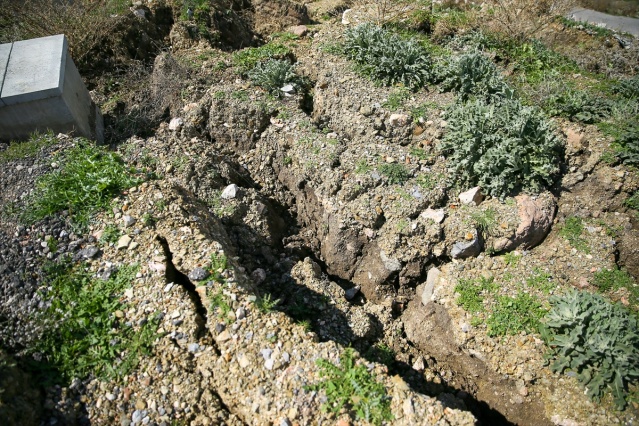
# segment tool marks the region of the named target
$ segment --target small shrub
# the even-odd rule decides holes
[[[583,230],[584,232],[583,222],[580,217],[573,216],[566,219],[564,226],[559,230],[559,235],[565,238],[569,242],[571,246],[580,251],[587,253],[590,252],[586,240],[582,236]]]
[[[533,332],[537,332],[539,325],[539,320],[544,316],[545,312],[538,301],[531,295],[524,293],[519,293],[515,298],[508,296],[500,296],[497,300],[497,304],[487,321],[487,334],[490,336],[514,335],[522,331]]]
[[[139,183],[117,154],[91,144],[87,141],[80,140],[77,146],[66,151],[58,159],[59,167],[39,178],[35,193],[30,200],[30,210],[27,219],[35,221],[63,210],[68,210],[75,222],[83,226],[88,222],[89,216],[98,210],[106,208],[113,197],[117,195],[123,190],[131,187]]]
[[[624,164],[637,167],[639,163],[639,116],[635,116],[635,117],[620,125],[619,132],[615,140],[617,156]]]
[[[639,99],[639,75],[635,75],[634,77],[629,78],[620,80],[613,88],[613,92],[618,94],[628,99]]]
[[[272,59],[259,64],[252,69],[248,74],[249,79],[255,84],[263,88],[273,95],[280,96],[280,89],[287,84],[291,84],[294,86],[299,86],[299,77],[295,74],[293,65],[286,60],[281,60]]]
[[[387,177],[389,184],[402,184],[407,181],[410,177],[410,173],[403,164],[393,163],[383,163],[379,168],[380,173]]]
[[[462,55],[443,67],[440,71],[443,81],[440,87],[444,90],[455,90],[462,100],[466,100],[470,97],[475,96],[479,96],[486,99],[508,97],[512,97],[512,91],[502,77],[496,67],[486,56],[479,52],[473,52]]]
[[[502,198],[520,189],[536,192],[552,185],[559,171],[558,163],[560,158],[562,143],[553,126],[536,108],[524,106],[517,100],[505,100],[497,104],[489,104],[485,100],[479,99],[464,104],[457,102],[447,111],[448,129],[439,147],[447,158],[449,172],[460,185],[481,186],[488,194]]]
[[[393,419],[390,407],[390,401],[385,388],[382,384],[377,382],[364,365],[357,365],[354,356],[353,350],[349,348],[344,350],[340,358],[340,367],[324,359],[317,360],[317,364],[320,368],[320,376],[326,380],[309,387],[309,389],[318,391],[322,390],[326,393],[327,401],[323,406],[323,410],[338,414],[345,408],[354,412],[357,419],[366,421],[375,425],[381,425],[384,421]]]
[[[611,103],[607,100],[601,97],[594,96],[585,91],[569,89],[559,92],[555,92],[543,101],[543,106],[549,115],[556,116],[563,116],[574,122],[581,122],[586,124],[590,124],[598,122],[610,116],[612,109]]]
[[[363,24],[347,30],[343,49],[346,56],[357,63],[359,69],[363,74],[388,86],[402,84],[409,89],[416,89],[423,86],[431,79],[432,71],[432,65],[429,54],[416,42],[404,39],[389,31],[372,24]]]
[[[625,200],[624,204],[628,207],[632,209],[637,210],[639,211],[639,191],[636,191],[634,194]]]
[[[637,319],[621,306],[610,302],[598,295],[574,290],[564,295],[551,298],[552,308],[545,318],[541,327],[542,335],[549,347],[548,358],[554,360],[550,368],[555,372],[573,371],[579,380],[586,388],[586,394],[598,402],[607,390],[611,391],[618,408],[623,409],[626,405],[627,387],[629,383],[636,382],[639,377],[639,339]]]

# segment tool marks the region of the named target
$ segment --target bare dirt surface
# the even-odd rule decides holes
[[[38,388],[17,365],[0,383],[11,390],[11,404],[0,407],[10,424],[237,425],[366,424],[343,411],[336,415],[321,409],[327,395],[308,387],[320,381],[318,358],[336,362],[347,346],[356,349],[358,359],[388,390],[395,424],[484,425],[584,425],[636,424],[638,411],[634,403],[620,413],[608,398],[599,404],[589,400],[575,377],[552,373],[544,361],[545,345],[535,333],[488,337],[485,313],[475,318],[456,303],[455,285],[463,279],[489,278],[498,284],[499,295],[513,295],[521,287],[544,300],[569,288],[591,289],[595,271],[623,266],[637,278],[639,223],[623,201],[639,187],[636,173],[601,160],[610,143],[595,127],[558,121],[558,130],[567,144],[562,177],[555,187],[543,193],[464,204],[458,197],[464,191],[446,178],[446,161],[436,149],[448,125],[441,114],[454,95],[430,89],[411,94],[395,109],[388,104],[396,89],[379,87],[357,73],[350,62],[326,48],[344,35],[339,13],[347,3],[323,1],[304,6],[287,1],[232,2],[224,15],[211,12],[214,41],[195,35],[187,22],[175,20],[167,40],[173,51],[157,54],[150,77],[158,90],[165,84],[181,97],[162,97],[160,124],[147,134],[128,137],[114,146],[125,162],[146,175],[154,177],[118,196],[109,211],[98,214],[85,232],[73,229],[64,213],[25,227],[11,213],[23,209],[39,175],[56,168],[51,155],[78,142],[65,135],[32,157],[9,161],[0,168],[0,328],[3,354],[16,355],[42,334],[29,318],[44,306],[40,294],[44,262],[70,254],[95,276],[106,276],[124,265],[139,264],[138,273],[120,299],[128,306],[121,319],[136,326],[158,317],[158,335],[151,352],[130,375],[114,380],[77,379],[65,386]],[[240,77],[232,66],[232,51],[298,24],[307,24],[307,34],[289,43],[296,61],[296,72],[306,78],[309,90],[276,99]],[[558,233],[568,217],[580,216],[586,225],[588,253],[576,250]],[[117,113],[130,112],[136,98],[112,101],[104,85],[96,84],[94,95],[115,122]],[[218,280],[197,277],[210,264],[211,254],[229,259]],[[490,209],[496,211],[497,223],[484,237],[474,217]],[[402,164],[410,176],[401,184],[380,172],[384,164]],[[542,273],[553,286],[546,292],[526,282]],[[263,312],[255,302],[267,296],[279,301],[272,312]],[[228,301],[229,311],[222,314],[210,304],[218,294]],[[184,71],[184,81],[170,82],[172,61]],[[100,237],[115,227],[121,235],[117,242],[105,243]],[[412,110],[427,104],[426,117],[412,121]],[[457,248],[472,242],[479,251],[460,255]],[[59,243],[54,251],[46,242],[53,237]],[[511,263],[504,254],[513,253],[519,261]]]

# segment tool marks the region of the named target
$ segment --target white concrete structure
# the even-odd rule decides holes
[[[25,139],[34,131],[72,132],[76,135],[82,136],[102,142],[104,133],[102,116],[98,108],[93,102],[68,52],[68,45],[65,35],[52,36],[0,45],[0,140],[14,140]]]

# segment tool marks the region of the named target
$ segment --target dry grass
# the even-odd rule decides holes
[[[529,39],[544,29],[554,21],[557,16],[564,16],[575,4],[573,0],[489,0],[485,3],[493,12],[492,26],[494,31],[506,33],[506,35],[521,41]]]
[[[4,0],[0,9],[0,42],[4,43],[9,42],[58,34],[64,34],[68,37],[70,51],[76,63],[84,61],[89,52],[101,43],[116,27],[128,12],[129,0],[75,0],[71,1],[31,0]]]

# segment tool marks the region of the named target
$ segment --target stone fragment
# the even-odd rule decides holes
[[[251,277],[256,284],[260,284],[266,280],[266,272],[265,270],[261,268],[257,268],[252,272]]]
[[[231,339],[231,337],[230,333],[226,330],[224,330],[216,337],[216,341],[219,342],[223,342],[227,341]]]
[[[392,114],[390,117],[389,122],[392,127],[401,127],[405,126],[410,123],[409,116],[405,114]]]
[[[433,209],[429,208],[420,214],[423,218],[432,220],[436,223],[442,223],[445,217],[445,213],[444,209]]]
[[[308,27],[304,25],[298,25],[289,28],[289,32],[299,37],[304,37],[308,32]]]
[[[188,278],[193,281],[202,281],[209,277],[210,273],[206,270],[200,267],[196,267],[188,274]]]
[[[117,243],[117,248],[118,250],[128,248],[129,244],[130,244],[132,239],[128,235],[124,235],[120,237]]]
[[[87,246],[79,251],[74,257],[75,257],[79,260],[80,259],[91,259],[97,256],[100,251],[100,249],[94,246]]]
[[[441,276],[441,272],[438,268],[434,267],[428,271],[426,284],[422,294],[421,302],[425,305],[431,301],[434,290],[435,285],[439,282],[440,274]]]
[[[175,131],[179,131],[182,127],[184,122],[182,118],[176,117],[171,120],[169,124],[169,130]]]
[[[352,11],[351,9],[347,9],[343,11],[341,23],[344,25],[348,25],[351,23],[348,17],[348,16]]]
[[[459,196],[459,200],[464,204],[473,205],[477,206],[481,203],[484,197],[481,191],[481,187],[474,187],[465,192],[461,193]]]
[[[135,224],[137,221],[136,219],[129,215],[124,215],[122,218],[122,219],[124,223],[125,227],[129,227]]]
[[[235,184],[231,184],[226,187],[221,194],[221,198],[224,199],[233,199],[237,197],[238,197],[240,191],[238,186]]]
[[[401,262],[397,259],[388,257],[384,251],[380,251],[380,257],[386,269],[393,272],[401,270],[402,266],[401,267]]]
[[[516,197],[519,219],[519,224],[517,228],[510,237],[504,237],[499,239],[494,242],[493,247],[495,251],[510,251],[520,247],[529,249],[541,243],[550,230],[554,219],[556,207],[556,200],[549,194],[543,195],[533,200],[530,196],[524,194]]]
[[[362,106],[359,111],[360,113],[361,114],[367,117],[373,114],[373,109],[369,106]]]
[[[359,292],[361,288],[360,286],[355,286],[345,291],[345,298],[348,300],[352,300]]]
[[[286,94],[290,94],[295,93],[295,87],[291,84],[287,84],[280,88],[280,90]]]
[[[478,256],[481,252],[482,248],[482,244],[477,236],[471,241],[461,242],[456,242],[453,247],[451,251],[451,257],[454,259],[461,259]]]

